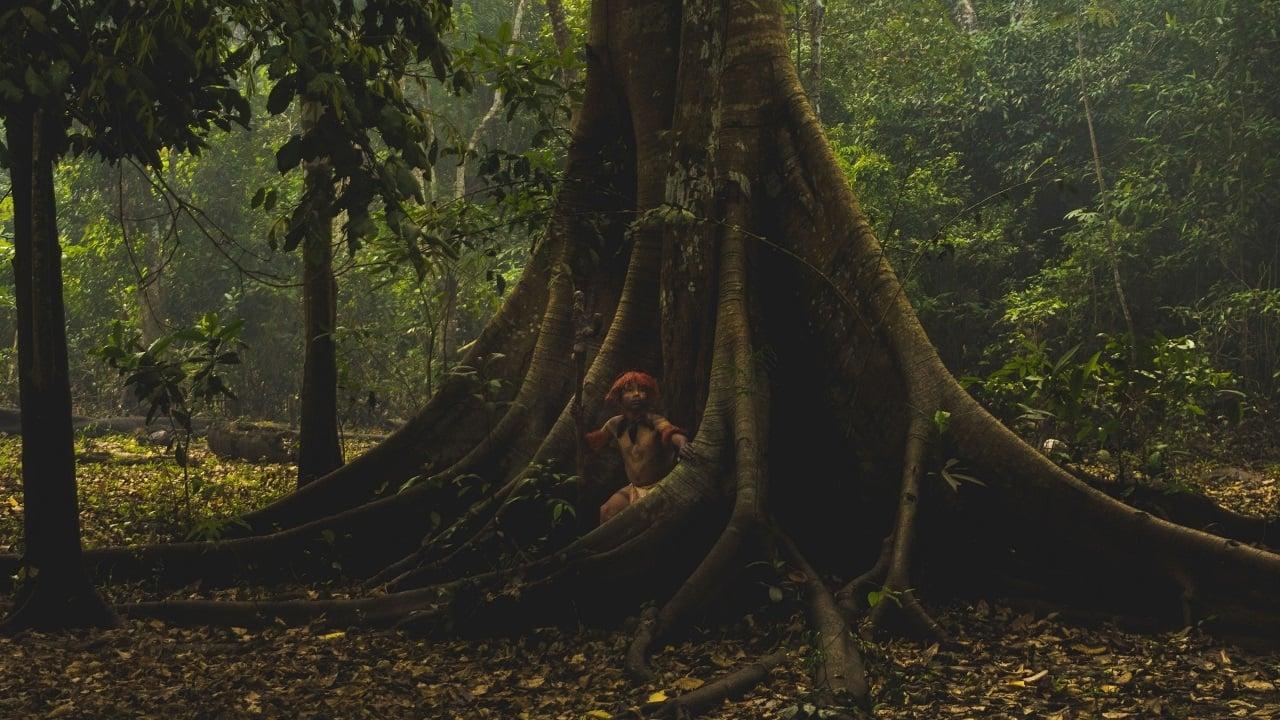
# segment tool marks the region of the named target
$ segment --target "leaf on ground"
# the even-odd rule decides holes
[[[1090,646],[1077,644],[1071,646],[1071,649],[1087,655],[1096,655],[1105,654],[1109,649],[1105,646]]]
[[[939,643],[935,642],[923,651],[921,658],[921,664],[928,665],[935,657],[939,651],[940,647]]]
[[[682,677],[675,681],[674,686],[677,689],[686,692],[698,689],[704,685],[705,681],[699,678],[687,677]]]
[[[1033,683],[1042,679],[1047,676],[1049,670],[1045,669],[1031,675],[1025,678],[1023,678],[1023,682],[1028,683]]]
[[[1242,683],[1245,688],[1251,691],[1258,692],[1271,692],[1276,690],[1275,684],[1264,680],[1249,680]]]

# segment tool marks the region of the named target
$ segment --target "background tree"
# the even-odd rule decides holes
[[[300,201],[279,229],[285,251],[303,246],[304,351],[298,455],[300,486],[342,464],[337,418],[336,287],[332,264],[332,223],[342,213],[347,248],[351,253],[376,232],[369,206],[375,196],[382,200],[385,223],[405,244],[407,257],[422,268],[424,252],[440,252],[443,248],[409,219],[402,207],[407,200],[426,201],[415,170],[427,171],[436,159],[438,142],[431,134],[428,114],[408,101],[401,88],[411,63],[430,63],[439,81],[448,75],[448,56],[438,36],[448,17],[447,3],[387,2],[364,5],[265,3],[259,40],[263,47],[260,61],[274,82],[266,108],[273,113],[285,112],[296,95],[300,100],[303,127],[277,151],[277,165],[282,173],[304,163],[306,176]],[[276,193],[263,190],[255,199],[272,207]]]
[[[237,85],[253,104],[251,128],[210,136],[202,155],[163,154],[164,173],[108,166],[92,155],[64,158],[54,180],[63,239],[71,380],[77,413],[98,417],[119,414],[118,375],[93,355],[115,320],[139,324],[140,262],[154,248],[162,259],[166,329],[192,327],[206,312],[245,320],[243,363],[227,371],[238,397],[207,410],[215,415],[298,422],[303,320],[299,295],[300,253],[273,252],[263,244],[276,221],[296,207],[302,194],[302,172],[277,173],[275,153],[299,129],[296,109],[272,115],[264,109],[272,84],[263,69],[237,78]],[[415,268],[406,243],[386,228],[379,202],[370,209],[376,233],[363,241],[358,256],[335,249],[335,277],[344,285],[338,297],[338,318],[360,318],[337,325],[340,423],[345,426],[390,424],[411,414],[457,361],[456,348],[473,339],[517,277],[528,251],[528,232],[545,224],[549,194],[558,177],[566,139],[567,106],[579,93],[558,83],[564,60],[537,5],[530,6],[527,31],[511,55],[490,50],[500,23],[511,18],[509,2],[457,4],[460,27],[447,30],[446,44],[456,49],[457,71],[479,88],[500,83],[509,99],[493,128],[467,162],[472,192],[460,202],[405,203],[410,219],[446,244],[458,245],[460,256],[455,262],[423,245],[423,266]],[[470,94],[437,81],[429,64],[405,77],[403,91],[412,104],[427,113],[443,167],[452,172],[455,152],[490,106],[489,92]],[[17,405],[12,344],[14,329],[12,309],[0,303],[0,364],[0,404]],[[9,251],[10,216],[0,211],[0,253]],[[275,191],[271,213],[251,203],[262,188]],[[458,280],[454,302],[448,303],[441,278],[449,270]],[[413,171],[428,186],[437,172]],[[0,175],[0,199],[7,193],[7,175]],[[341,245],[343,218],[338,219],[336,238]],[[124,227],[119,220],[121,199],[126,206]],[[162,248],[148,244],[158,231]],[[4,273],[0,285],[10,290],[10,278]],[[278,250],[284,226],[276,225]]]
[[[244,58],[231,52],[233,39],[216,7],[197,3],[181,13],[164,3],[102,2],[90,8],[65,6],[50,10],[34,4],[19,4],[0,13],[5,49],[0,59],[4,77],[6,148],[14,191],[14,270],[23,437],[23,482],[25,505],[24,582],[4,630],[111,624],[115,617],[90,584],[81,564],[61,263],[54,189],[54,167],[63,153],[92,151],[114,159],[133,156],[156,165],[160,148],[198,149],[200,132],[215,122],[226,127],[233,120],[245,121],[244,99],[222,84]],[[184,84],[195,86],[191,92],[178,89]]]

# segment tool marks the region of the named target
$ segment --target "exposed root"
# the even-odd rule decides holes
[[[759,532],[758,524],[748,516],[735,514],[721,535],[703,560],[670,600],[665,603],[657,614],[651,627],[638,631],[628,652],[627,672],[634,678],[645,679],[650,675],[643,667],[653,643],[666,636],[715,595],[714,591],[740,569],[742,562],[742,550],[746,540]]]
[[[1039,536],[1052,536],[1062,553],[1056,562],[1069,562],[1109,580],[1098,584],[1093,596],[1080,599],[1099,608],[1114,608],[1115,582],[1129,581],[1133,593],[1164,593],[1169,606],[1211,618],[1214,626],[1257,633],[1280,632],[1280,555],[1168,522],[1115,500],[1062,470],[995,420],[958,386],[952,387],[948,401],[952,414],[950,433],[958,451],[983,471],[984,480],[1003,507],[1015,508],[1010,527]],[[1188,588],[1194,588],[1194,602],[1184,602]]]
[[[717,540],[696,568],[668,601],[663,604],[660,611],[649,609],[643,617],[627,653],[626,668],[628,675],[638,682],[645,682],[653,676],[647,664],[652,645],[661,639],[714,596],[715,590],[741,567],[743,541],[753,532],[749,514],[740,511],[735,502],[735,512]],[[643,503],[634,509],[630,508],[611,523],[643,507]],[[676,468],[688,475],[697,475],[698,471],[686,468]],[[670,483],[676,478],[668,477],[663,483]],[[685,498],[687,505],[694,504]]]
[[[865,667],[858,644],[835,600],[819,576],[790,538],[778,529],[776,536],[789,561],[805,576],[804,582],[809,603],[809,620],[816,634],[817,661],[814,668],[814,683],[819,691],[821,704],[829,706],[855,706],[864,710],[870,710],[870,698]]]
[[[624,668],[628,676],[637,684],[651,681],[655,676],[648,664],[648,652],[654,640],[655,635],[654,631],[658,613],[655,607],[649,606],[644,609],[639,617],[636,630],[624,660]]]
[[[371,577],[363,583],[363,588],[367,590],[388,586],[393,582],[413,571],[422,563],[422,545],[412,552],[393,562]]]
[[[526,434],[537,436],[544,434],[555,416],[548,411],[550,407],[557,406],[569,395],[571,378],[569,367],[564,359],[572,345],[571,309],[572,281],[568,276],[567,267],[563,265],[551,274],[549,298],[527,373],[516,394],[499,423],[455,463],[436,477],[439,481],[470,474],[507,476],[498,459],[510,456],[518,438]],[[520,464],[525,458],[515,457],[514,463]]]
[[[788,654],[784,651],[777,651],[718,678],[694,690],[667,701],[654,712],[653,717],[678,719],[683,718],[691,718],[713,709],[724,701],[738,698],[744,695],[757,685],[765,681],[773,669],[786,661]]]
[[[585,400],[588,405],[598,405],[603,397],[604,390],[627,362],[628,350],[641,340],[644,330],[651,328],[656,310],[656,271],[660,247],[654,238],[637,240],[632,252],[626,280],[607,334],[592,363],[584,384]],[[517,485],[527,478],[527,467],[525,472],[512,478],[494,494],[473,506],[445,531],[425,542],[422,547],[381,572],[371,581],[371,585],[386,584],[390,590],[408,589],[439,578],[470,547],[483,542],[483,538],[494,529],[496,516]],[[519,458],[536,466],[543,462],[553,462],[563,457],[558,453],[571,437],[571,432],[576,425],[573,420],[573,398],[569,398],[547,433],[533,432],[528,427],[520,428],[521,435],[544,438],[532,456],[523,455]],[[528,393],[531,400],[545,394],[544,377],[525,382],[521,397]],[[548,355],[545,364],[565,367],[560,357]],[[564,342],[570,342],[571,327],[566,323]],[[577,511],[582,514],[590,509],[578,507]],[[565,287],[566,309],[569,296]]]
[[[573,579],[574,560],[566,556],[540,560],[508,571],[482,573],[445,584],[379,596],[324,600],[223,601],[189,600],[146,602],[123,606],[122,611],[129,617],[150,618],[183,625],[212,625],[247,627],[316,625],[322,627],[391,627],[430,633],[447,632],[455,634],[473,631],[494,634],[535,626],[548,620],[559,607],[545,601],[559,591],[572,588],[564,583]]]
[[[1184,627],[1191,627],[1198,616],[1194,608],[1197,592],[1193,581],[1180,568],[1173,568],[1171,574],[1181,593],[1182,620]]]
[[[1268,549],[1274,552],[1280,550],[1280,517],[1256,517],[1242,514],[1220,506],[1208,497],[1190,491],[1170,490],[1142,485],[1126,485],[1081,473],[1073,467],[1072,471],[1091,486],[1122,502],[1151,513],[1172,523]]]
[[[981,527],[983,544],[1016,551],[1032,592],[1052,592],[1065,576],[1085,606],[1149,592],[1189,623],[1207,615],[1280,638],[1280,556],[1175,525],[1124,505],[1062,472],[990,417],[958,386],[937,357],[830,151],[786,55],[786,37],[777,5],[637,1],[595,5],[588,88],[549,242],[540,246],[518,289],[477,347],[511,352],[499,375],[519,387],[505,416],[477,413],[466,383],[450,379],[421,415],[367,457],[249,518],[253,538],[91,554],[98,571],[139,578],[160,569],[168,583],[265,581],[327,571],[330,562],[398,591],[372,597],[318,601],[143,603],[126,608],[127,614],[188,623],[374,625],[424,632],[505,632],[550,620],[573,619],[592,599],[614,593],[661,595],[693,567],[664,603],[644,611],[625,662],[629,675],[647,680],[649,649],[708,605],[741,567],[765,532],[770,392],[761,357],[776,350],[757,339],[747,249],[766,245],[806,265],[796,302],[804,317],[781,337],[798,337],[829,373],[805,383],[834,385],[831,435],[846,431],[868,467],[902,466],[895,524],[875,565],[834,597],[791,539],[778,538],[804,579],[819,656],[815,680],[826,704],[868,706],[868,689],[860,650],[844,614],[873,583],[884,585],[871,621],[943,635],[916,598],[911,577],[923,477],[935,439],[975,468],[987,485],[964,510],[1000,520]],[[503,523],[520,513],[524,482],[543,470],[566,471],[582,426],[574,421],[571,286],[607,268],[588,304],[613,320],[582,381],[582,406],[598,408],[605,386],[626,367],[690,374],[674,381],[682,413],[703,407],[692,446],[700,462],[679,465],[642,500],[565,547],[525,562],[526,547],[496,558]],[[665,705],[662,714],[694,714],[762,681],[785,656],[779,651]],[[384,498],[431,460],[438,481],[479,473],[499,488],[474,504],[428,482]],[[636,220],[628,243],[598,225],[601,209],[623,209]],[[823,501],[799,471],[771,481],[795,497]],[[1035,550],[1063,563],[1058,574],[1036,575]],[[424,522],[432,511],[444,515],[444,532],[432,536]],[[952,413],[949,429],[939,438],[933,423],[938,409]],[[608,202],[592,184],[605,181],[619,192]],[[694,535],[674,563],[669,547]],[[822,303],[836,295],[844,310],[831,314]],[[626,64],[626,73],[611,73],[615,55]],[[609,158],[617,139],[622,163]],[[706,329],[715,328],[708,360]]]
[[[728,231],[721,247],[719,295],[711,388],[713,402],[708,403],[708,418],[704,419],[700,435],[701,443],[714,442],[728,429],[733,442],[735,477],[733,509],[725,528],[694,571],[658,613],[652,625],[637,633],[628,652],[627,671],[633,678],[648,678],[647,657],[652,643],[664,637],[714,596],[715,590],[741,568],[744,548],[760,534],[765,477],[762,459],[766,429],[761,427],[761,418],[767,417],[767,392],[753,356],[745,290],[747,280],[745,251],[740,233],[736,229]],[[746,222],[742,203],[735,203],[730,213],[731,220]],[[726,414],[733,420],[726,429],[721,418]]]
[[[559,191],[546,240],[535,245],[524,274],[462,359],[462,364],[474,367],[484,358],[489,379],[503,379],[514,390],[528,367],[548,297],[546,280],[567,249],[573,252],[571,265],[576,287],[590,288],[591,309],[607,317],[613,314],[611,301],[617,296],[622,269],[614,261],[622,242],[622,217],[634,211],[632,147],[610,67],[596,67],[588,74],[581,111],[576,114],[563,183]],[[247,527],[228,529],[236,534],[259,535],[313,522],[394,491],[429,462],[440,468],[455,464],[487,433],[483,403],[473,398],[474,385],[466,376],[449,376],[423,410],[377,448],[309,486],[243,518]]]
[[[155,619],[179,625],[206,625],[254,628],[283,624],[293,626],[313,624],[324,627],[344,628],[354,626],[389,627],[403,620],[413,612],[435,607],[442,597],[440,589],[428,589],[368,598],[323,600],[229,601],[189,600],[145,602],[121,606],[121,610],[127,617]]]
[[[933,637],[945,637],[945,632],[919,604],[910,581],[910,560],[916,532],[916,523],[923,466],[932,429],[932,403],[912,408],[903,468],[903,478],[891,554],[884,585],[884,597],[872,608],[871,621],[876,628],[884,630],[905,620],[907,630]]]
[[[412,419],[374,449],[327,476],[243,518],[244,525],[228,529],[246,536],[286,529],[354,508],[387,492],[394,492],[404,481],[421,472],[424,462],[451,464],[469,449],[477,431],[484,432],[475,421],[485,416],[483,405],[474,399],[474,381],[463,375],[448,376],[426,406]],[[471,366],[499,351],[507,357],[487,364],[486,371],[510,382],[523,376],[538,336],[539,321],[549,298],[544,279],[564,252],[565,245],[554,237],[537,245],[528,265],[532,270],[526,283],[524,277],[461,361]]]

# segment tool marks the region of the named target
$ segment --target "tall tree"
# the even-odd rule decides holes
[[[300,487],[342,465],[337,419],[336,282],[333,271],[333,223],[342,216],[346,248],[352,253],[378,230],[371,216],[373,199],[381,199],[383,222],[402,243],[402,257],[425,274],[425,255],[442,250],[438,239],[423,232],[406,211],[405,204],[426,202],[417,173],[433,166],[438,149],[426,110],[408,101],[403,81],[427,63],[440,81],[448,79],[449,56],[438,35],[448,22],[448,3],[390,0],[374,3],[260,3],[252,37],[260,53],[258,60],[274,83],[268,98],[268,111],[283,114],[297,98],[303,115],[302,128],[277,151],[277,166],[283,174],[303,165],[305,176],[303,197],[271,234],[273,246],[281,234],[285,251],[303,247],[304,358],[298,445],[298,478]],[[269,207],[277,194],[263,190],[254,200]]]
[[[1236,539],[1207,534],[1126,505],[1063,471],[985,412],[941,364],[827,145],[788,53],[782,3],[753,0],[597,2],[593,4],[587,86],[550,232],[535,248],[524,277],[466,357],[472,372],[452,374],[420,414],[374,451],[301,491],[243,519],[249,536],[217,543],[106,550],[94,555],[97,570],[121,576],[162,571],[165,582],[269,580],[286,572],[331,572],[334,564],[389,591],[353,599],[240,603],[159,602],[129,608],[134,615],[211,623],[307,622],[392,624],[425,632],[496,631],[631,611],[654,599],[658,610],[643,613],[626,665],[634,676],[647,676],[649,648],[698,616],[768,548],[775,547],[804,579],[816,641],[815,685],[830,703],[853,709],[871,702],[859,651],[843,610],[876,599],[870,616],[877,629],[942,633],[919,600],[918,589],[953,585],[987,591],[1009,578],[1059,601],[1271,633],[1280,626],[1280,555],[1239,541],[1266,542],[1265,523],[1218,527]],[[603,342],[590,353],[582,396],[588,410],[598,410],[613,379],[629,368],[663,374],[669,416],[692,432],[694,460],[680,464],[637,504],[578,538],[546,508],[575,491],[572,363],[574,289],[584,292],[582,315],[598,310],[608,320]],[[702,706],[745,682],[746,674],[675,703],[674,711]],[[476,384],[496,378],[509,390],[497,418],[484,413],[488,398]],[[834,594],[817,570],[828,566],[846,575],[871,569]],[[1226,515],[1187,515],[1174,508],[1166,513],[1205,528]],[[602,488],[577,513],[591,512],[612,488]],[[440,516],[439,531],[422,527],[431,511]],[[923,560],[928,584],[915,580]]]
[[[808,9],[809,31],[809,61],[808,79],[809,98],[815,115],[821,120],[822,70],[822,42],[826,7],[823,0],[810,0]]]
[[[489,107],[477,123],[467,141],[455,173],[454,190],[454,198],[459,200],[464,199],[467,187],[467,156],[475,151],[485,134],[497,119],[504,102],[504,91],[499,87],[494,89]],[[508,57],[517,50],[528,0],[516,0],[512,19],[509,24],[502,24],[500,31],[500,41],[507,43],[502,53]]]
[[[193,3],[181,14],[165,3],[103,0],[88,7],[21,2],[0,13],[0,72],[8,163],[14,192],[15,226],[14,274],[17,310],[24,516],[23,584],[4,626],[5,631],[112,624],[116,617],[90,583],[83,567],[79,527],[61,264],[54,190],[54,170],[59,157],[69,150],[94,152],[111,159],[135,157],[157,165],[160,147],[199,148],[199,133],[213,123],[243,122],[248,107],[238,93],[226,89],[225,78],[242,61],[231,52],[231,34],[207,3]]]
[[[337,325],[337,282],[333,269],[334,188],[328,161],[324,156],[306,162],[304,193],[307,202],[306,229],[302,242],[303,362],[300,398],[298,465],[298,484],[303,485],[340,467],[343,459],[338,423],[338,369],[337,346],[334,335]],[[303,133],[309,135],[315,133],[324,113],[324,104],[311,100],[303,103]]]
[[[115,616],[90,583],[82,565],[73,440],[71,395],[67,364],[65,320],[62,298],[61,258],[54,205],[53,168],[62,141],[60,124],[49,117],[58,110],[29,101],[5,116],[15,208],[14,269],[18,333],[18,367],[21,414],[24,515],[24,581],[13,610],[3,625],[4,631],[115,624]]]

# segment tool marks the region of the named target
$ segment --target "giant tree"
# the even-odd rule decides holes
[[[244,58],[232,52],[233,39],[223,18],[210,3],[195,2],[178,11],[168,3],[105,0],[87,4],[18,3],[1,12],[0,92],[3,96],[8,165],[14,194],[14,280],[16,296],[24,510],[23,581],[4,630],[109,624],[115,617],[91,585],[82,565],[77,502],[66,332],[54,182],[55,164],[64,153],[89,151],[113,160],[131,157],[158,166],[160,148],[199,149],[201,133],[214,123],[227,128],[232,120],[246,122],[247,104],[225,81]]]
[[[805,578],[818,645],[816,685],[841,705],[866,705],[867,683],[846,612],[874,590],[875,627],[941,634],[917,596],[917,588],[1020,589],[1068,603],[1184,619],[1212,617],[1217,627],[1276,628],[1280,619],[1280,556],[1237,539],[1211,535],[1121,503],[1058,468],[984,411],[946,370],[924,332],[825,141],[787,52],[781,3],[750,0],[593,2],[585,95],[550,231],[536,244],[523,278],[467,355],[468,372],[454,373],[416,418],[367,455],[243,520],[247,537],[218,542],[104,550],[94,554],[96,570],[118,577],[157,574],[168,583],[270,582],[292,573],[324,574],[336,566],[387,591],[353,599],[263,602],[172,601],[131,605],[129,614],[208,623],[308,622],[391,625],[424,632],[502,632],[526,625],[630,613],[645,599],[658,604],[643,614],[626,665],[636,676],[646,676],[649,648],[698,616],[751,561],[775,547]],[[582,401],[594,413],[614,376],[633,367],[663,375],[669,418],[693,430],[696,461],[682,463],[637,505],[577,537],[559,537],[542,499],[577,497],[577,480],[565,477],[574,456],[572,320],[575,291],[608,322],[590,354]],[[603,501],[616,468],[592,466],[579,516]],[[763,676],[759,666],[680,702],[699,707],[711,694]],[[480,377],[505,379],[505,404],[484,404],[475,384]],[[815,568],[859,576],[834,594]]]

